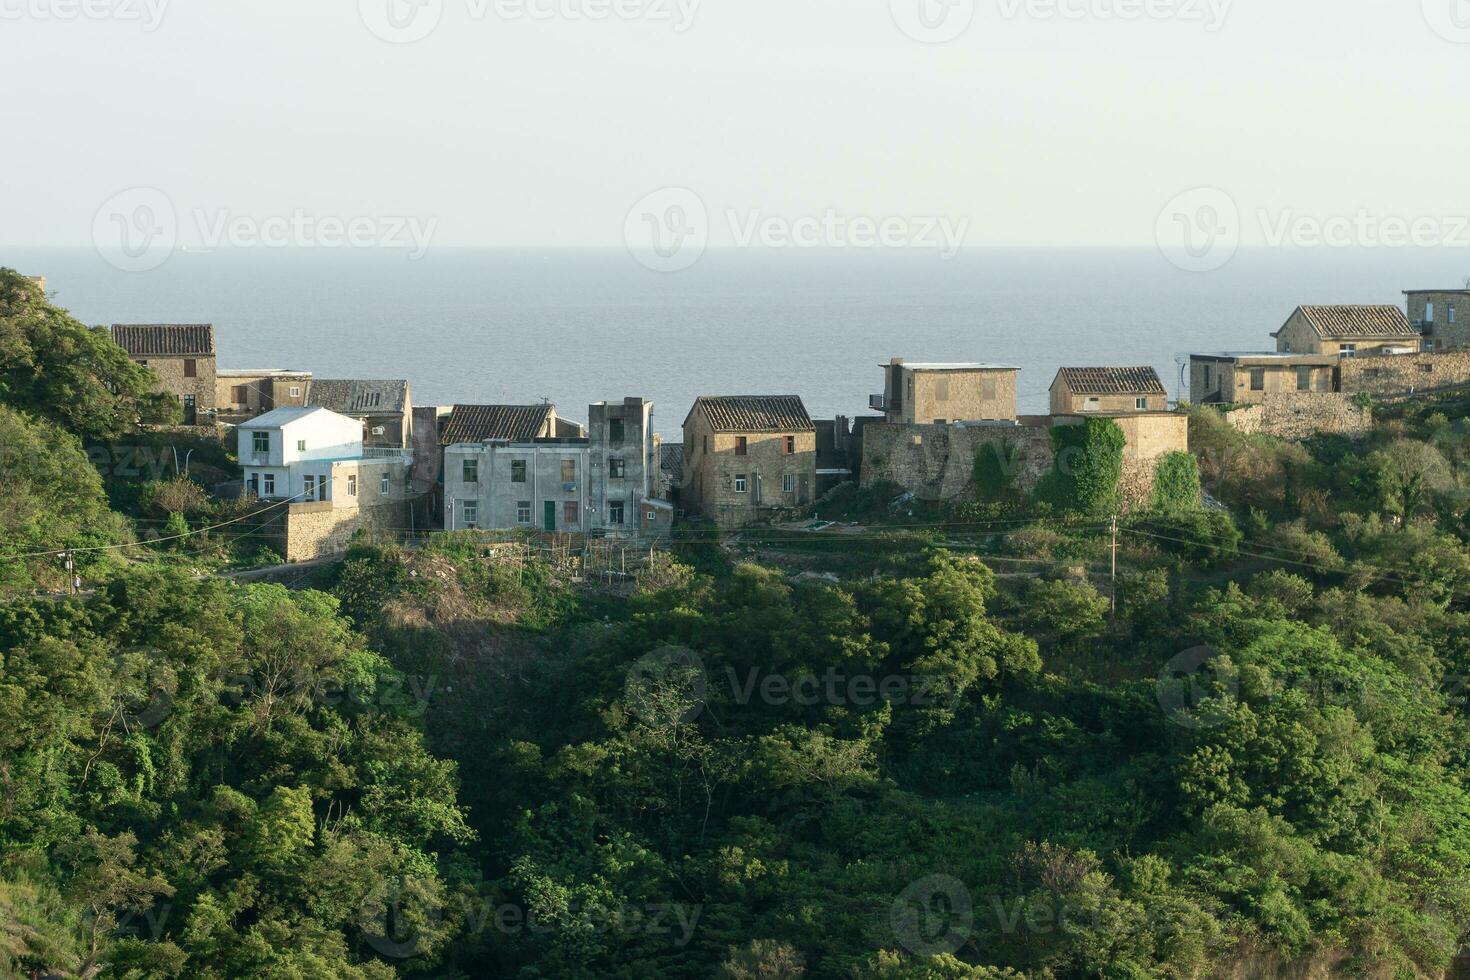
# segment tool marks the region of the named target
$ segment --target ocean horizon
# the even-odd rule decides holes
[[[215,324],[219,368],[301,368],[321,377],[408,378],[415,405],[554,402],[565,417],[584,420],[588,403],[637,395],[654,400],[656,429],[673,442],[695,397],[705,394],[798,394],[815,417],[869,414],[867,395],[883,390],[879,365],[896,356],[913,361],[985,361],[1020,367],[1020,411],[1046,412],[1048,387],[1060,366],[1152,365],[1174,398],[1183,397],[1180,356],[1192,352],[1273,349],[1270,334],[1302,303],[1401,303],[1403,289],[1461,287],[1470,273],[1470,254],[1439,249],[1242,249],[1225,268],[1209,273],[1184,272],[1151,248],[972,248],[945,260],[932,252],[711,249],[694,267],[674,274],[649,271],[623,249],[435,248],[418,260],[393,251],[237,249],[178,252],[146,274],[117,270],[88,248],[0,248],[0,264],[46,278],[55,302],[86,323],[206,322]]]

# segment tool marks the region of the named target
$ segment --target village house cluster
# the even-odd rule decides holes
[[[653,428],[654,403],[638,396],[589,404],[584,422],[566,418],[551,404],[414,406],[408,379],[318,379],[309,371],[283,368],[219,369],[214,326],[208,324],[117,324],[111,336],[137,362],[151,368],[181,405],[185,425],[232,427],[237,441],[241,492],[283,508],[278,530],[289,560],[340,551],[357,529],[523,529],[651,544],[669,539],[676,516],[703,517],[724,530],[779,519],[811,506],[841,482],[897,485],[921,500],[946,500],[972,492],[975,455],[991,446],[1007,461],[1017,488],[1033,486],[1055,463],[1051,429],[1101,417],[1114,418],[1126,437],[1122,493],[1134,503],[1148,497],[1159,458],[1188,448],[1188,424],[1151,366],[1062,366],[1051,383],[1049,414],[1029,416],[1017,412],[1018,367],[994,363],[933,363],[893,358],[879,366],[882,392],[869,396],[869,415],[814,420],[796,394],[705,395],[697,398],[682,423],[682,442],[664,444]],[[1189,401],[1228,408],[1233,425],[1287,435],[1363,427],[1364,394],[1387,397],[1470,380],[1470,289],[1406,291],[1408,313],[1396,306],[1300,306],[1273,336],[1276,350],[1189,354]]]

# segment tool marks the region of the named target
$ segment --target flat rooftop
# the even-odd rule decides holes
[[[991,363],[969,362],[906,362],[899,364],[879,364],[881,368],[899,367],[910,370],[927,371],[972,371],[979,370],[1020,371],[1019,366]]]

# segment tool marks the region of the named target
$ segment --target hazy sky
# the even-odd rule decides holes
[[[1220,187],[1241,210],[1246,244],[1261,237],[1259,215],[1453,220],[1470,212],[1466,165],[1470,162],[1470,0],[1287,0],[975,0],[972,23],[948,43],[924,43],[903,30],[933,40],[964,28],[969,0],[425,0],[422,10],[404,0],[0,0],[0,77],[8,94],[0,113],[0,245],[90,245],[99,206],[126,188],[157,187],[177,209],[187,242],[203,217],[401,217],[436,222],[435,245],[622,246],[630,207],[660,187],[690,188],[709,209],[714,245],[753,217],[938,218],[968,221],[967,245],[1151,245],[1166,203],[1194,187]],[[438,26],[416,43],[389,43],[373,33],[420,32]]]

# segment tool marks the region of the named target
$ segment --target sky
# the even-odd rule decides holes
[[[1399,222],[1445,244],[1470,246],[1465,167],[1470,158],[1470,0],[247,0],[0,0],[0,194],[0,246],[90,245],[116,220],[133,221],[139,199],[169,210],[182,244],[250,244],[252,234],[310,245],[360,221],[364,236],[415,242],[414,229],[438,246],[623,247],[643,222],[684,221],[696,209],[710,245],[850,244],[889,225],[895,241],[974,246],[1184,246],[1222,222],[1247,246],[1337,230],[1363,246]]]

